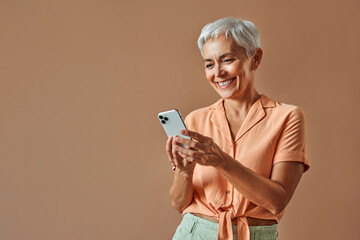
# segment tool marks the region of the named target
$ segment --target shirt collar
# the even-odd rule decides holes
[[[262,94],[255,102],[251,107],[241,127],[234,140],[235,142],[238,140],[255,125],[263,119],[266,115],[265,108],[272,108],[276,107],[276,102],[265,95]],[[208,107],[212,110],[214,110],[212,115],[211,120],[214,124],[231,143],[232,141],[230,130],[228,125],[223,104],[224,99],[222,98],[215,103]]]
[[[276,107],[276,102],[265,95],[263,93],[260,98],[260,101],[263,109],[269,108],[273,108]]]
[[[276,102],[268,97],[264,94],[261,94],[261,96],[255,102],[252,106],[253,107],[258,106],[256,107],[260,107],[259,104],[260,103],[262,108],[264,109],[268,108],[272,108],[276,107]],[[223,101],[225,100],[222,98],[213,104],[209,106],[210,109],[215,110],[222,112],[224,112]]]

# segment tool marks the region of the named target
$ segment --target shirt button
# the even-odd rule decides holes
[[[230,194],[230,192],[232,191],[228,190],[227,189],[226,194]]]

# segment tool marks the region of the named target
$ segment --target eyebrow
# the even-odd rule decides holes
[[[220,56],[219,58],[221,59],[229,55],[235,56],[234,55],[233,53],[225,53],[221,55]],[[211,59],[203,59],[203,62],[210,61],[214,61]]]

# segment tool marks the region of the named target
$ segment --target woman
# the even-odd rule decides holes
[[[173,207],[183,214],[183,219],[172,239],[221,239],[237,239],[241,240],[256,239],[277,239],[277,225],[299,182],[302,175],[309,167],[305,152],[305,123],[303,111],[296,106],[280,103],[258,93],[254,86],[255,73],[260,64],[263,52],[260,47],[260,35],[252,22],[231,18],[223,18],[207,25],[203,28],[198,40],[198,44],[203,57],[206,78],[221,98],[213,105],[193,111],[184,119],[188,129],[181,134],[191,137],[191,141],[177,136],[169,138],[166,145],[167,154],[175,169],[174,180],[170,193]]]

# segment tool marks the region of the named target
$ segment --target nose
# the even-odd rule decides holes
[[[219,64],[216,69],[215,76],[217,77],[221,77],[225,75],[226,73],[226,71],[222,68],[221,64]]]

